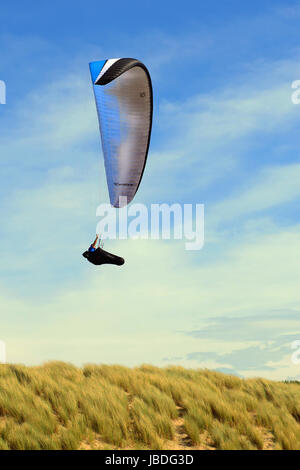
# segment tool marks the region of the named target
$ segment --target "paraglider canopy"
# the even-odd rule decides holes
[[[152,123],[153,101],[151,79],[148,71],[144,64],[135,59],[127,58],[90,62],[90,69],[97,108],[105,165],[110,201],[113,207],[122,207],[132,201],[139,187],[145,168],[150,140]]]

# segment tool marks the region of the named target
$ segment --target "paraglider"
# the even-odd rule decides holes
[[[120,208],[130,203],[137,192],[142,179],[147,159],[151,135],[153,106],[153,95],[150,75],[145,65],[140,61],[130,58],[120,58],[93,62],[89,63],[98,116],[110,203],[115,208]],[[105,264],[113,264],[120,265],[124,264],[124,259],[107,252],[100,247],[87,251],[82,255],[95,265]]]
[[[118,256],[112,254],[102,249],[101,244],[101,239],[97,233],[94,243],[92,243],[87,251],[83,253],[83,256],[94,265],[110,264],[114,264],[120,266],[124,264],[124,259]],[[99,246],[97,247],[98,242]]]

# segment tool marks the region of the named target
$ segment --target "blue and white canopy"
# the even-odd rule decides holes
[[[119,198],[123,196],[127,198],[127,203],[131,202],[137,191],[143,175],[149,147],[152,123],[153,101],[151,79],[148,71],[144,64],[134,59],[124,58],[122,59],[112,59],[90,63],[90,68],[98,114],[110,201],[113,207],[121,207],[126,204]]]

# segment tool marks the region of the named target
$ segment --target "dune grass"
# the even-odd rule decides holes
[[[206,370],[190,370],[179,367],[159,368],[147,365],[131,369],[122,366],[90,365],[80,368],[64,363],[52,362],[36,367],[26,367],[22,365],[0,365],[0,450],[77,449],[247,449],[300,449],[300,384],[275,382],[259,379],[242,380],[236,377]]]

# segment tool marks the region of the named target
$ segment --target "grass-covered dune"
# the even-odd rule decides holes
[[[88,365],[82,368],[59,362],[54,362],[36,367],[27,367],[20,365],[0,365],[0,449],[187,449],[300,449],[300,383],[278,383],[260,379],[243,380],[236,377],[205,370],[189,370],[178,367],[158,368],[147,365],[132,369],[120,366]]]

